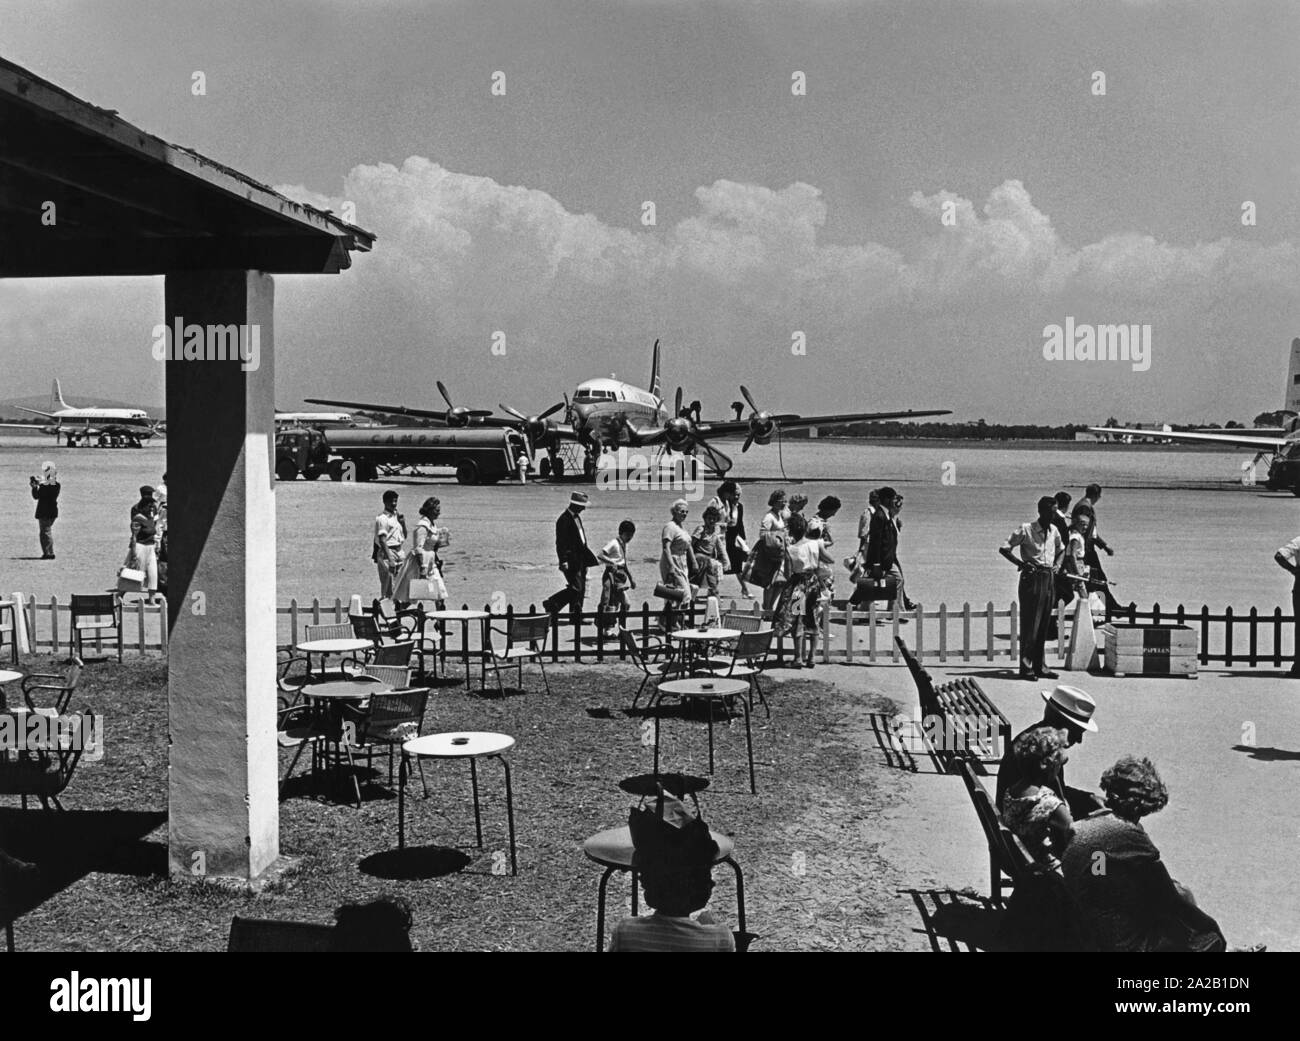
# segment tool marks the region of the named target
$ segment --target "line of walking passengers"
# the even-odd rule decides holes
[[[836,559],[830,551],[834,543],[829,524],[843,505],[835,495],[822,498],[813,517],[804,516],[808,497],[773,491],[752,546],[747,540],[740,486],[727,479],[703,511],[702,522],[689,534],[685,526],[691,505],[683,498],[672,503],[670,521],[662,528],[659,579],[653,594],[663,600],[662,626],[667,632],[679,627],[683,609],[699,592],[716,598],[723,574],[737,575],[742,596],[751,597],[750,585],[762,588],[762,610],[779,634],[793,636],[796,649],[795,667],[812,666],[820,606],[832,597]],[[545,610],[554,614],[567,607],[577,614],[585,603],[588,568],[603,565],[599,610],[603,631],[612,636],[619,610],[629,606],[628,593],[637,586],[628,566],[627,547],[637,529],[630,519],[620,523],[617,536],[595,553],[588,546],[581,518],[588,503],[587,493],[575,491],[556,524],[556,551],[565,586],[542,603]],[[906,596],[897,551],[903,497],[890,487],[873,492],[858,524],[858,549],[843,562],[855,587],[851,603],[858,607],[873,599],[900,600],[907,611],[915,606]]]

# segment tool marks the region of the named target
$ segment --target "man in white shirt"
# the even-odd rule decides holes
[[[1038,503],[1038,518],[1014,530],[998,552],[1020,570],[1019,588],[1020,624],[1020,678],[1031,680],[1042,678],[1055,679],[1058,675],[1045,667],[1044,660],[1048,627],[1054,598],[1054,575],[1060,568],[1064,555],[1064,546],[1055,524],[1055,499],[1051,496],[1043,496]],[[1012,551],[1018,548],[1020,553],[1018,560]]]
[[[398,492],[390,490],[383,494],[383,512],[376,517],[374,528],[372,558],[376,564],[381,588],[380,599],[391,598],[394,580],[403,562],[403,547],[407,534],[404,519],[397,511]]]
[[[1279,549],[1275,554],[1275,561],[1286,570],[1292,573],[1295,577],[1292,594],[1292,602],[1294,621],[1294,633],[1293,646],[1295,655],[1292,666],[1287,675],[1300,678],[1300,535]]]

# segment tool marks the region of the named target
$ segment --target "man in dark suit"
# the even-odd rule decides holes
[[[575,491],[566,510],[556,520],[556,549],[559,569],[566,579],[566,587],[542,602],[546,613],[558,613],[567,602],[574,617],[581,613],[585,599],[588,568],[600,562],[588,546],[581,516],[589,501],[586,492]]]

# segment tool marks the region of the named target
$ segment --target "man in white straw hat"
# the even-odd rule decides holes
[[[587,569],[599,562],[588,545],[581,517],[589,502],[587,493],[574,490],[567,507],[558,517],[556,523],[556,549],[559,569],[565,578],[567,586],[542,602],[546,613],[558,613],[567,602],[575,616],[582,612],[586,595]]]
[[[1093,698],[1079,687],[1058,684],[1052,691],[1041,691],[1041,696],[1046,703],[1042,719],[1016,736],[1005,750],[998,771],[996,791],[996,803],[1000,808],[1005,791],[1016,786],[1022,777],[1021,768],[1011,748],[1022,735],[1038,728],[1064,729],[1067,733],[1069,746],[1080,744],[1085,732],[1098,733],[1098,726],[1093,720],[1096,704]],[[1050,780],[1049,785],[1069,806],[1072,817],[1077,820],[1104,806],[1094,793],[1068,787],[1065,783],[1062,766]]]

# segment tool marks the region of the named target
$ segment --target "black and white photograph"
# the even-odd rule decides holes
[[[1283,0],[0,0],[0,918],[7,952],[58,955],[35,985],[37,1011],[153,1016],[172,952],[559,952],[1088,953],[1086,1023],[1161,1015],[1236,1018],[1264,1008],[1256,959],[1214,967],[1094,956],[1122,952],[1276,953],[1300,951],[1300,206],[1300,4]],[[1004,997],[1011,968],[918,970],[889,957],[868,966],[887,987]],[[140,955],[105,973],[68,955]]]

